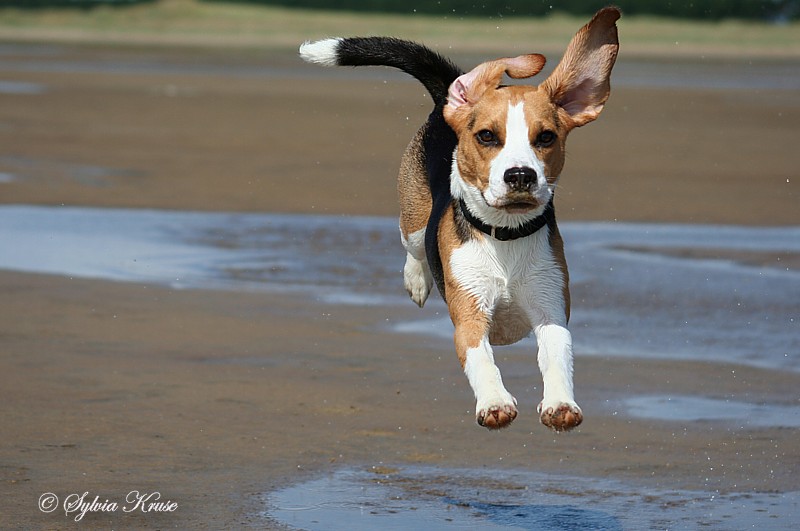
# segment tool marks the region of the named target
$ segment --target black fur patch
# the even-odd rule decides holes
[[[446,300],[443,270],[438,243],[438,229],[443,216],[447,208],[453,201],[450,191],[450,179],[453,156],[457,143],[457,136],[444,119],[441,106],[437,106],[430,115],[422,142],[425,163],[432,199],[432,209],[426,230],[425,245],[427,259],[441,296]]]
[[[423,84],[431,95],[436,105],[444,105],[447,99],[449,85],[464,72],[448,59],[420,44],[410,41],[387,37],[353,37],[340,40],[336,50],[338,64],[348,66],[382,65],[397,68],[413,76]]]

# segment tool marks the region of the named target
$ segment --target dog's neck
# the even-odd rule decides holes
[[[478,218],[471,212],[463,199],[458,200],[461,212],[464,217],[473,227],[499,241],[509,241],[527,237],[533,235],[542,228],[552,222],[555,218],[553,202],[552,197],[543,213],[521,225],[516,227],[500,227],[487,224]]]

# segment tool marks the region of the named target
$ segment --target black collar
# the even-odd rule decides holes
[[[487,224],[473,215],[468,208],[463,199],[459,200],[461,211],[465,219],[473,226],[482,232],[500,241],[506,241],[513,240],[530,236],[555,219],[554,208],[552,198],[542,214],[520,226],[515,228],[505,227],[497,227]]]

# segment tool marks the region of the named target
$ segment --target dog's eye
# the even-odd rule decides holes
[[[479,143],[486,146],[492,146],[497,145],[498,141],[495,133],[487,129],[485,129],[478,132],[476,136]]]
[[[556,139],[556,134],[552,131],[546,130],[539,133],[536,137],[534,144],[538,147],[547,147],[553,144]]]

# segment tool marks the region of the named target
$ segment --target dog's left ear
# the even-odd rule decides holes
[[[458,77],[449,87],[447,104],[444,109],[445,119],[459,109],[466,105],[474,105],[488,90],[496,88],[500,85],[504,72],[511,78],[520,79],[530,77],[540,72],[545,64],[545,57],[539,54],[529,54],[511,58],[503,58],[483,63],[479,65],[469,72]]]
[[[591,21],[578,31],[569,44],[563,58],[550,76],[540,85],[550,96],[551,100],[569,115],[573,127],[581,126],[596,119],[602,110],[610,92],[610,75],[617,56],[619,46],[616,23],[622,13],[615,7],[606,7],[595,14]]]

